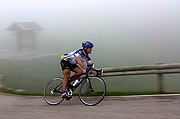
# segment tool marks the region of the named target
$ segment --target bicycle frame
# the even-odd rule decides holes
[[[79,76],[77,77],[81,76],[85,75],[85,76],[81,78],[78,78],[75,80],[80,79],[80,81],[78,81],[78,83],[74,86],[71,85],[70,87],[70,84],[68,84],[67,88],[68,88],[69,90],[70,88],[73,93],[75,89],[76,90],[79,86],[81,84],[85,81],[86,78],[87,80],[87,84],[90,90],[90,91],[94,92],[91,85],[90,78],[88,77],[90,77],[88,73],[82,73],[84,74],[77,75],[74,77]],[[58,85],[52,90],[52,95],[54,91],[55,92],[60,92],[61,93],[58,88],[57,91],[56,88],[59,87],[60,84]],[[92,69],[99,72],[102,72],[102,70],[100,70]],[[74,76],[70,77],[69,79],[73,77]],[[69,83],[71,82],[67,82]]]
[[[69,88],[72,90],[73,93],[74,89],[75,91],[77,87],[78,88],[80,84],[82,84],[83,81],[85,81],[85,79],[89,80],[89,74],[85,73],[85,75],[82,79],[81,77],[80,80],[75,86],[70,87],[68,85],[68,89]],[[82,74],[80,75],[78,76],[80,76],[84,75]],[[76,81],[78,79],[77,77]]]
[[[79,87],[78,94],[80,101],[84,104],[88,106],[94,106],[100,103],[103,99],[106,93],[106,85],[102,78],[100,76],[102,73],[102,69],[100,70],[92,69],[96,71],[97,71],[97,76],[91,76],[86,70],[86,73],[81,74],[74,77],[73,76],[69,77],[78,80],[76,79],[80,80],[72,86],[69,81],[67,84],[67,98],[59,98],[58,95],[59,97],[62,93],[62,84],[63,78],[59,77],[55,77],[48,81],[44,88],[44,99],[48,104],[52,105],[56,105],[61,103],[64,99],[69,100],[71,99],[74,91]],[[100,91],[101,91],[99,96],[99,87],[96,87],[98,86],[93,84],[98,84],[93,81],[96,81],[100,83],[97,83],[101,85]],[[98,97],[94,98],[94,96],[96,96]],[[88,90],[86,90],[87,88],[88,86]],[[98,96],[97,95],[96,93],[98,93]],[[85,92],[88,91],[88,93]],[[81,78],[76,78],[79,77]],[[94,101],[95,100],[95,103]]]
[[[68,89],[69,88],[73,91],[72,92],[77,88],[79,87],[79,85],[83,83],[83,80],[84,82],[86,78],[87,80],[87,84],[90,90],[90,91],[94,92],[92,88],[90,79],[89,76],[90,78],[88,71],[85,71],[87,72],[79,75],[75,75],[79,77],[79,76],[86,75],[82,78],[80,78],[80,81],[74,86],[70,87],[68,85]],[[102,69],[98,70],[96,69],[91,69],[93,70],[101,73],[104,71]],[[77,77],[76,81],[78,79]],[[70,78],[72,78],[71,76]]]

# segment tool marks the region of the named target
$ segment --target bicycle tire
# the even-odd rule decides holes
[[[64,99],[65,98],[61,98],[62,90],[62,80],[64,80],[60,77],[55,77],[48,81],[44,88],[44,93],[43,97],[46,102],[50,105],[57,105],[61,103]]]
[[[84,81],[81,85],[79,89],[78,95],[81,102],[87,106],[94,106],[100,103],[104,98],[106,94],[106,85],[105,81],[101,78],[100,77],[96,77],[92,76],[89,81],[90,81],[93,91],[91,91],[91,90],[87,85],[87,83],[88,79],[84,79]]]

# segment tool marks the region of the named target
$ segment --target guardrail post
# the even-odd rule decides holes
[[[0,88],[3,88],[4,87],[3,83],[4,77],[4,75],[0,75]]]
[[[158,91],[161,93],[165,92],[164,91],[163,78],[163,74],[157,74],[158,80]]]

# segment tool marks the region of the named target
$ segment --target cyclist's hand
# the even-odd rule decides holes
[[[88,65],[86,69],[86,72],[89,72],[92,68],[92,66]]]

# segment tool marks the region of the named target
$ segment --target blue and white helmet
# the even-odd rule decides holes
[[[86,41],[82,43],[82,47],[91,48],[95,47],[94,46],[92,42]]]

